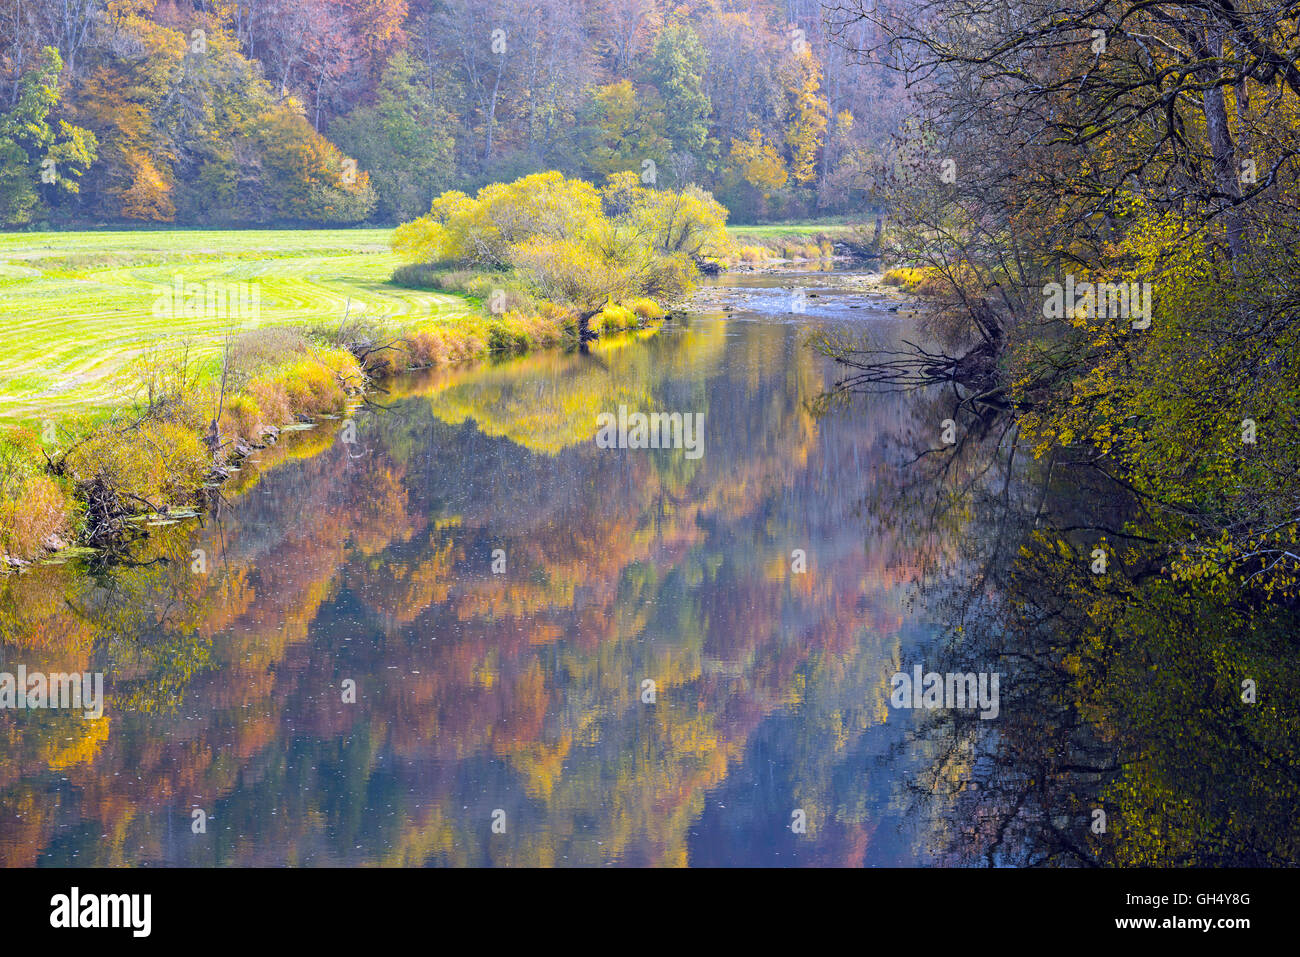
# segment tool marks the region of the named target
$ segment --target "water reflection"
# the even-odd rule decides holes
[[[596,344],[588,355],[555,353],[403,380],[358,413],[355,443],[333,424],[290,434],[238,474],[202,526],[156,525],[127,564],[46,566],[0,583],[0,670],[105,671],[108,717],[96,723],[62,713],[0,711],[0,864],[221,864],[560,865],[1287,862],[1296,860],[1296,719],[1279,704],[1299,691],[1287,654],[1295,610],[1255,608],[1243,595],[1162,584],[1135,550],[1099,579],[1079,559],[1100,535],[1132,530],[1128,504],[1059,460],[1026,461],[1008,420],[961,420],[957,446],[929,455],[953,400],[941,390],[823,401],[837,374],[803,341],[808,323],[843,323],[883,344],[914,332],[880,295],[853,277],[751,277],[709,311],[658,334]],[[931,670],[1001,672],[1000,720],[890,708],[890,675],[919,663]],[[595,415],[618,408],[705,414],[704,456],[692,461],[680,450],[598,450]],[[1243,674],[1275,696],[1254,711],[1232,706]],[[802,283],[807,314],[795,323],[778,306]],[[1090,829],[1096,808],[1110,815],[1105,835]],[[193,810],[207,813],[207,833],[192,833]]]
[[[816,419],[809,408],[832,374],[801,342],[802,329],[742,308],[731,320],[703,315],[659,335],[599,345],[588,355],[546,354],[495,367],[434,373],[403,382],[358,416],[355,444],[329,426],[293,435],[242,474],[202,529],[156,527],[130,566],[42,568],[2,586],[0,666],[107,672],[109,718],[97,724],[50,713],[0,716],[0,859],[6,864],[523,864],[908,863],[927,857],[899,783],[922,756],[899,747],[910,721],[886,707],[887,678],[904,652],[934,630],[904,603],[917,558],[905,537],[860,510],[864,478],[883,457],[881,438],[904,422],[903,398]],[[593,441],[597,412],[630,409],[705,413],[705,455],[692,461],[679,450],[598,450]],[[207,812],[207,833],[191,833],[191,810]],[[791,832],[794,810],[805,812],[807,834]],[[357,704],[342,702],[344,681],[355,681]],[[493,812],[504,811],[505,834],[492,833]],[[645,680],[655,682],[655,703],[642,701]]]
[[[957,411],[959,395],[945,388],[914,392],[908,411],[920,432],[890,432],[882,440],[916,452],[906,467],[878,470],[866,495],[872,513],[891,515],[896,529],[929,559],[918,581],[917,602],[944,626],[924,650],[928,671],[1001,674],[1000,718],[987,723],[964,710],[929,710],[908,733],[907,749],[927,755],[924,766],[906,782],[914,819],[926,822],[935,862],[947,864],[1094,866],[1287,866],[1300,861],[1300,821],[1294,810],[1300,795],[1300,726],[1289,704],[1300,690],[1293,652],[1300,607],[1245,580],[1212,574],[1174,578],[1169,572],[1169,517],[1152,513],[1132,488],[1111,478],[1088,449],[1052,448],[1036,459],[1022,446],[1014,417],[996,410]],[[946,448],[936,438],[946,417],[955,416],[956,443]]]

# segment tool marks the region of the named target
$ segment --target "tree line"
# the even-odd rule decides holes
[[[550,169],[594,181],[632,170],[646,186],[707,188],[742,221],[849,213],[870,199],[870,169],[907,107],[901,79],[881,72],[865,80],[854,53],[831,42],[818,3],[806,1],[543,0],[527,4],[489,0],[0,0],[0,225],[11,228],[121,222],[219,225],[397,223],[422,215],[445,189],[472,189]],[[852,28],[860,46],[876,42],[878,29],[868,23]]]

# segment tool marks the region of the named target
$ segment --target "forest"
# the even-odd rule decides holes
[[[819,4],[805,0],[669,2],[663,0],[543,0],[525,5],[499,0],[0,0],[0,228],[149,224],[225,226],[395,224],[426,213],[436,195],[551,170],[596,181],[631,170],[648,186],[708,188],[739,222],[843,215],[861,208],[870,191],[862,172],[876,162],[906,109],[901,81],[858,82],[851,50],[832,43]],[[857,46],[869,44],[874,28],[864,24]]]
[[[827,13],[835,34],[869,21],[885,39],[858,54],[891,64],[918,94],[895,177],[882,190],[894,220],[893,253],[906,264],[900,280],[938,306],[929,321],[934,344],[884,356],[841,341],[824,345],[852,368],[843,388],[859,392],[928,382],[960,384],[957,412],[985,424],[994,413],[1013,426],[1017,449],[1043,461],[1068,454],[1075,468],[1107,476],[1147,528],[1121,539],[1127,548],[1160,542],[1157,555],[1131,555],[1139,571],[1191,582],[1224,575],[1255,590],[1255,600],[1295,599],[1300,564],[1295,543],[1300,522],[1297,238],[1300,216],[1295,170],[1300,148],[1300,78],[1295,20],[1265,3],[1105,3],[1077,11],[1054,2],[929,0],[895,12],[865,0],[848,0]]]

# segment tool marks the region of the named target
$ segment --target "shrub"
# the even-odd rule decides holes
[[[569,308],[543,300],[538,306],[539,318],[548,324],[560,329],[577,325],[577,315]]]
[[[580,180],[568,180],[555,171],[482,188],[474,198],[453,190],[437,198],[429,215],[397,228],[391,246],[411,262],[428,265],[448,263],[479,269],[510,271],[536,296],[589,312],[608,299],[636,294],[662,299],[684,295],[698,278],[697,260],[728,255],[732,250],[724,228],[726,212],[709,194],[693,187],[677,192],[642,188],[633,173],[614,174],[602,192]],[[495,288],[504,288],[495,277],[460,278],[453,273],[403,272],[401,277],[442,284],[463,283],[466,293],[486,299]],[[523,311],[530,305],[517,299],[505,308]],[[602,198],[610,200],[608,216]]]
[[[490,352],[524,352],[529,348],[529,340],[525,334],[510,323],[505,321],[494,321],[489,324],[487,347]]]
[[[638,317],[644,320],[655,320],[663,318],[665,314],[664,310],[653,300],[645,297],[637,297],[625,304]]]
[[[51,537],[68,535],[72,522],[73,509],[63,489],[45,473],[46,465],[37,436],[27,430],[13,430],[0,434],[0,558],[31,560],[40,556]]]
[[[511,246],[537,234],[556,239],[583,235],[600,215],[600,197],[594,186],[579,180],[569,180],[557,171],[530,175],[511,183],[494,183],[480,189],[474,199],[459,191],[449,191],[436,198],[428,215],[399,227],[394,236],[393,247],[413,261],[452,261],[489,267],[507,265]]]
[[[34,433],[26,429],[12,429],[0,433],[0,497],[6,497],[14,492],[26,479],[43,473],[44,458],[38,438]]]
[[[100,483],[117,494],[155,507],[189,501],[202,483],[212,464],[210,454],[195,431],[180,423],[156,420],[148,420],[131,429],[123,430],[112,427],[102,427],[70,451],[65,460],[68,473],[80,484]]]
[[[355,356],[342,347],[320,348],[296,331],[287,330],[282,334],[259,336],[231,352],[231,366],[239,362],[231,381],[238,386],[234,394],[227,394],[221,425],[223,434],[255,439],[263,426],[286,424],[298,415],[336,414],[346,409],[348,400],[347,383],[363,384],[365,376]],[[350,326],[345,331],[320,329],[312,334],[345,339],[360,332]],[[364,336],[380,335],[367,327]]]
[[[262,409],[254,397],[242,394],[229,397],[225,402],[219,425],[222,436],[232,436],[251,442],[259,440],[263,425]]]
[[[677,300],[694,286],[698,272],[693,262],[687,257],[680,255],[656,258],[645,272],[640,291],[644,295],[656,300],[669,302]]]
[[[882,276],[882,284],[900,287],[907,292],[927,298],[939,298],[951,291],[951,284],[941,272],[933,267],[893,267]]]
[[[638,317],[633,311],[621,305],[609,304],[596,316],[589,322],[589,328],[598,332],[604,332],[635,327],[638,323]]]
[[[276,380],[283,384],[288,397],[291,414],[310,416],[324,413],[333,414],[341,412],[346,408],[347,396],[334,371],[320,362],[310,358],[297,361],[287,366],[277,374]]]
[[[250,383],[247,389],[248,398],[259,408],[262,425],[281,425],[291,421],[293,415],[286,390],[280,382],[258,380]]]
[[[395,268],[390,281],[394,284],[409,288],[432,290],[445,290],[449,287],[445,285],[447,273],[446,265],[441,263],[409,263]]]
[[[30,560],[38,558],[55,539],[66,535],[70,529],[72,510],[67,496],[55,481],[45,476],[30,476],[16,483],[0,499],[0,559],[7,558]]]

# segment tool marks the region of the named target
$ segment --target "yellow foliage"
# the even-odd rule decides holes
[[[133,429],[101,428],[68,454],[67,468],[77,481],[84,483],[99,481],[122,494],[148,503],[153,506],[187,501],[202,482],[212,463],[211,457],[196,433],[182,424],[166,421],[147,421]]]
[[[45,543],[53,537],[65,535],[70,524],[70,504],[60,487],[50,478],[38,475],[25,477],[14,483],[12,488],[5,488],[0,496],[0,559],[13,558],[29,561],[38,557],[45,550]]]
[[[592,319],[590,325],[594,330],[603,332],[631,328],[638,324],[638,316],[631,310],[621,305],[607,304],[598,316]]]
[[[694,187],[679,191],[646,189],[627,171],[611,176],[603,190],[553,171],[529,176],[512,183],[485,186],[473,199],[454,190],[437,197],[429,215],[399,227],[392,238],[393,249],[414,263],[445,263],[491,270],[511,268],[536,297],[588,314],[598,312],[606,303],[640,295],[660,300],[681,297],[698,278],[697,261],[727,256],[732,248],[725,229],[726,211],[709,193]],[[490,277],[461,276],[444,270],[441,282],[458,275],[456,282],[467,290],[486,288]]]
[[[761,131],[756,128],[751,130],[747,140],[732,140],[730,155],[732,165],[745,181],[758,188],[766,190],[780,189],[785,186],[789,178],[784,160],[773,144],[766,140]]]
[[[924,297],[938,297],[950,291],[951,287],[945,276],[935,267],[903,267],[890,268],[881,278],[882,284],[901,287],[904,291]]]
[[[600,196],[594,186],[553,171],[528,176],[511,183],[495,183],[481,188],[473,199],[458,191],[448,191],[434,200],[429,215],[398,227],[392,242],[394,250],[412,262],[451,262],[497,268],[509,265],[512,245],[536,240],[575,241],[592,233],[602,218]]]
[[[816,176],[816,160],[822,145],[828,120],[829,108],[826,98],[820,95],[821,69],[809,47],[802,55],[794,57],[791,75],[787,80],[790,103],[785,124],[787,145],[790,152],[790,175],[798,183],[810,183]]]
[[[636,297],[625,305],[640,318],[653,320],[662,318],[665,314],[663,309],[653,300],[645,297]]]

